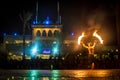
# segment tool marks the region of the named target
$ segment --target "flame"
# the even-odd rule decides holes
[[[78,45],[80,45],[81,41],[81,40],[84,36],[84,32],[82,32],[82,35],[78,37]]]
[[[103,41],[100,35],[97,34],[97,30],[93,33],[93,37],[94,36],[99,39],[100,43],[103,44]]]

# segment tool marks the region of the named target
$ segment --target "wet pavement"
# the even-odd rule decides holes
[[[109,69],[107,70],[0,70],[0,80],[120,80],[120,69]]]

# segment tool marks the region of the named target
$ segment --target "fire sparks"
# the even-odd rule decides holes
[[[81,41],[84,36],[84,31],[81,36],[78,37],[78,45],[80,45]]]
[[[100,35],[97,34],[97,29],[93,34],[94,37],[98,38],[101,44],[103,44],[103,41]]]
[[[93,36],[97,38],[100,42],[102,45],[103,43],[103,41],[100,35],[97,34],[97,30],[95,30],[93,34]],[[82,32],[82,36],[81,34],[78,38],[78,45],[82,44],[81,43],[82,38],[85,37],[84,32]]]
[[[82,33],[83,34],[78,37],[78,45],[80,45],[82,43],[83,47],[87,48],[90,55],[93,55],[94,54],[94,48],[96,44],[96,41],[94,40],[93,44],[92,44],[92,41],[89,42],[87,43],[88,45],[86,45],[83,42],[81,42],[83,37],[86,37],[86,35],[84,35],[84,32]],[[100,41],[101,44],[103,44],[103,41],[100,35],[97,34],[97,30],[96,31],[94,31],[93,36],[96,37]],[[88,40],[91,36],[87,35]],[[92,45],[91,44],[92,44]]]

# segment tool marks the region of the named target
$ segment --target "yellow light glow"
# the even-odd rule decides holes
[[[100,35],[97,34],[97,29],[93,34],[94,37],[98,38],[101,44],[103,44],[103,41]]]
[[[81,36],[78,37],[78,45],[80,45],[81,41],[84,36],[84,31]]]
[[[57,31],[61,32],[61,28],[53,28],[43,27],[45,28],[41,27],[43,28],[33,28],[33,35],[35,38],[36,34],[36,32],[39,30],[42,34],[43,31],[47,32],[45,33],[48,34],[48,31],[51,30],[53,34],[56,29]]]

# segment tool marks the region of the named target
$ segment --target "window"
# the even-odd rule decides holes
[[[41,35],[40,31],[38,30],[36,34],[37,37],[40,37]]]
[[[52,37],[52,31],[50,29],[48,32],[48,37]]]
[[[42,37],[46,37],[46,32],[45,29],[42,33]]]

